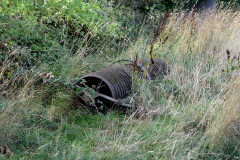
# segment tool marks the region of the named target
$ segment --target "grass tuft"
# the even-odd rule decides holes
[[[239,157],[240,110],[239,41],[239,12],[233,12],[229,10],[219,10],[207,14],[198,12],[187,15],[183,13],[172,13],[163,25],[159,25],[159,21],[152,21],[149,25],[157,24],[162,28],[152,47],[150,40],[154,34],[147,24],[143,24],[137,39],[124,35],[125,39],[119,42],[113,38],[110,45],[109,39],[101,39],[100,47],[92,48],[84,43],[73,50],[78,52],[69,52],[63,49],[59,51],[61,56],[55,61],[50,64],[44,62],[42,66],[26,67],[21,70],[14,66],[18,59],[5,59],[0,72],[0,81],[1,85],[0,92],[0,146],[7,146],[12,152],[9,158],[16,159],[138,159],[232,159]],[[123,114],[115,109],[109,109],[106,114],[97,114],[95,110],[80,103],[73,103],[74,92],[66,86],[67,83],[75,81],[81,76],[107,67],[113,62],[119,59],[134,59],[137,54],[138,59],[150,59],[150,52],[167,63],[171,70],[170,74],[153,81],[144,80],[139,78],[135,74],[134,94],[130,94],[130,98],[139,106],[139,110],[130,114]],[[46,73],[55,77],[45,80],[41,75]],[[125,49],[113,49],[118,45]],[[18,58],[23,57],[14,55],[13,50],[12,55]]]

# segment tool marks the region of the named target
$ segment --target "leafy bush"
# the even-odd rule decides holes
[[[115,37],[119,37],[118,30],[119,25],[115,22],[114,17],[108,16],[108,12],[102,12],[98,1],[86,2],[79,0],[69,1],[65,0],[59,1],[54,0],[40,1],[41,0],[36,1],[26,0],[22,1],[14,0],[11,1],[3,0],[0,10],[0,19],[2,23],[0,25],[0,44],[6,44],[7,48],[4,49],[4,52],[0,53],[1,58],[6,59],[7,55],[7,51],[12,51],[20,46],[27,47],[30,51],[28,61],[30,65],[34,65],[38,62],[46,62],[51,63],[60,57],[61,50],[69,51],[73,47],[72,43],[77,40],[78,43],[74,46],[81,47],[81,42],[85,38],[88,40],[95,36],[100,35]]]

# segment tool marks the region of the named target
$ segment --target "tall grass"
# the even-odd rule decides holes
[[[239,63],[238,58],[239,52],[239,12],[232,12],[228,10],[220,10],[213,13],[206,14],[202,13],[186,14],[180,13],[171,15],[164,30],[160,35],[153,48],[152,54],[166,62],[171,69],[171,73],[163,78],[155,81],[142,80],[141,83],[136,83],[136,89],[137,93],[134,98],[142,110],[131,115],[119,114],[117,110],[112,110],[102,117],[79,105],[77,109],[71,106],[73,92],[57,81],[42,84],[38,81],[40,69],[33,70],[35,74],[26,79],[23,87],[18,88],[17,92],[1,99],[0,104],[0,145],[7,145],[13,152],[11,158],[21,158],[82,159],[214,159],[239,158],[240,151],[239,146],[239,124],[240,90]],[[136,52],[143,58],[149,58],[150,41],[153,36],[152,31],[147,30],[148,26],[143,26],[138,40],[116,58],[115,54],[111,56],[106,53],[83,56],[85,49],[73,56],[62,58],[52,65],[43,67],[40,71],[57,73],[68,81],[93,71],[102,69],[117,59],[123,58],[134,59]]]

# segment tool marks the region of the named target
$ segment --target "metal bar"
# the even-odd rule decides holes
[[[121,102],[120,101],[106,95],[99,93],[98,94],[97,92],[96,97],[101,97],[115,103],[115,104],[122,105],[122,106],[132,108],[132,105],[128,104],[125,104]]]
[[[141,68],[145,73],[146,71],[147,76],[146,74],[148,80],[151,80],[151,77],[150,77],[148,72],[147,71],[140,63],[136,62],[137,66]],[[121,61],[126,61],[130,62],[135,63],[135,61],[126,59],[121,59],[123,60],[119,60],[111,64],[114,64]]]

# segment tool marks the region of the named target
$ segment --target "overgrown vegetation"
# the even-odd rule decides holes
[[[238,159],[240,155],[239,143],[240,129],[240,75],[239,26],[239,12],[230,10],[221,9],[209,14],[191,12],[187,15],[182,12],[172,13],[164,20],[162,13],[154,14],[154,18],[145,17],[142,23],[136,22],[127,8],[125,13],[111,2],[87,1],[43,1],[12,1],[2,1],[0,12],[0,68],[0,146],[6,146],[11,150],[11,154],[0,154],[0,159],[147,159]],[[121,110],[109,109],[107,113],[99,115],[94,107],[85,106],[78,101],[76,94],[69,84],[76,82],[78,78],[88,73],[103,69],[118,59],[150,58],[149,51],[153,57],[160,58],[168,64],[171,69],[171,73],[163,78],[153,81],[144,80],[134,81],[134,102],[139,106],[139,110],[133,113],[123,114]],[[153,30],[163,27],[160,33],[156,35]],[[161,25],[161,19],[167,22]]]

